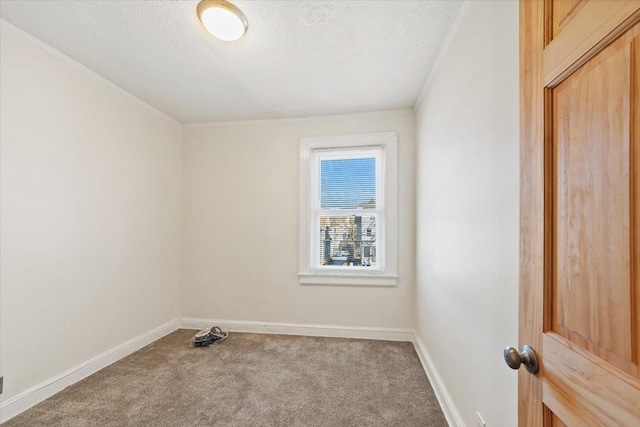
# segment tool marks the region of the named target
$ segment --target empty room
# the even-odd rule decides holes
[[[640,427],[640,0],[0,0],[0,422],[3,427],[69,426],[460,427]]]

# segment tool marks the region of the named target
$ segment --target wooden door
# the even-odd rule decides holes
[[[640,0],[523,0],[521,4],[521,186],[520,345],[529,344],[536,352],[541,363],[540,372],[534,375],[521,368],[519,375],[519,426],[640,426]]]

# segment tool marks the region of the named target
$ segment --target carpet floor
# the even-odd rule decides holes
[[[208,348],[194,348],[189,345],[195,330],[178,330],[71,386],[3,424],[3,427],[40,426],[300,426],[410,426],[443,427],[447,424],[432,389],[411,343],[366,340],[232,333],[226,341]]]

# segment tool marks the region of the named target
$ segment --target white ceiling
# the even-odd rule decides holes
[[[246,14],[250,29],[241,41],[229,43],[216,40],[203,29],[195,13],[197,1],[0,1],[0,17],[72,58],[151,105],[184,123],[308,116],[409,108],[413,106],[460,7],[461,1],[232,1]]]

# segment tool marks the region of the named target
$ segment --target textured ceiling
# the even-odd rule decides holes
[[[307,116],[408,108],[413,106],[460,7],[460,1],[234,1],[243,11],[249,22],[249,31],[241,41],[229,43],[216,40],[203,29],[196,16],[197,1],[28,1],[0,1],[0,17],[72,58],[151,105],[184,123]]]

